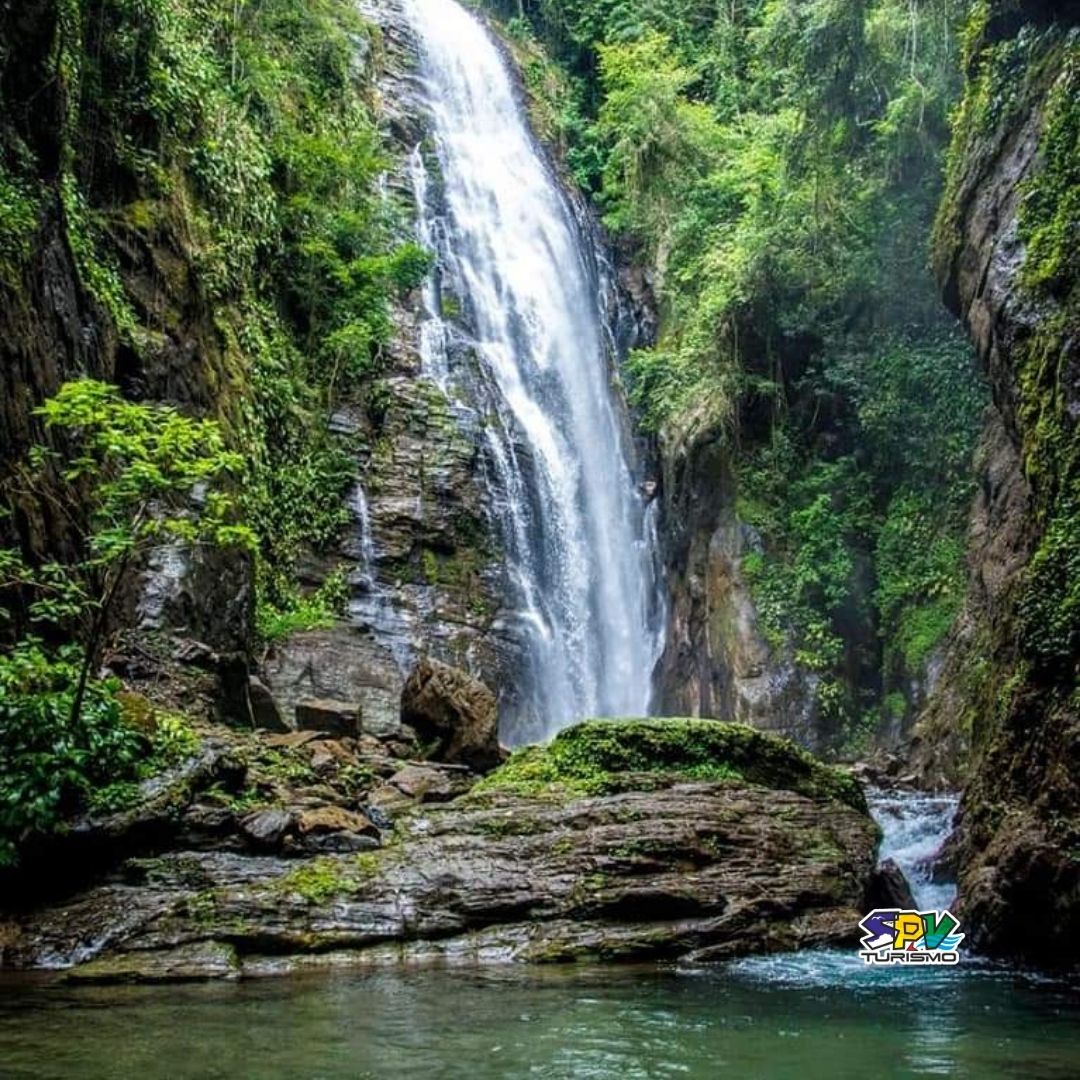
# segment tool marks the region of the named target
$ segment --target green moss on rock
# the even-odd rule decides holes
[[[824,765],[789,741],[744,725],[711,720],[676,719],[589,720],[562,731],[550,744],[520,749],[502,766],[473,789],[472,797],[499,791],[542,797],[603,794],[664,784],[686,779],[740,782],[795,791],[811,797],[837,800],[865,812],[865,797],[856,780],[842,770]]]
[[[338,896],[350,893],[355,890],[356,882],[347,872],[347,867],[342,860],[329,857],[319,857],[304,863],[283,877],[276,885],[277,890],[283,893],[298,896],[311,905],[320,905]]]

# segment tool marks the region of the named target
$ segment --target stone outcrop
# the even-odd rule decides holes
[[[413,729],[422,744],[432,746],[428,756],[447,762],[464,764],[481,773],[492,768],[500,762],[497,701],[494,694],[484,683],[460,670],[425,657],[415,666],[402,691],[401,719]]]
[[[1076,254],[1070,250],[1048,284],[1029,264],[1048,255],[1032,246],[1029,213],[1067,206],[1060,169],[1076,156],[1076,73],[1080,64],[1080,11],[1076,4],[990,3],[968,59],[968,83],[936,236],[936,265],[945,298],[964,321],[990,376],[996,410],[984,440],[971,550],[969,597],[937,690],[920,724],[918,753],[931,779],[962,771],[968,778],[948,856],[958,875],[959,913],[971,946],[983,951],[1057,966],[1080,960],[1080,721],[1076,692],[1077,608],[1076,527],[1080,351]]]
[[[1,959],[7,967],[63,967],[72,979],[110,981],[236,977],[335,965],[675,958],[705,962],[753,952],[847,944],[855,940],[874,866],[878,834],[854,780],[817,763],[789,744],[743,727],[704,721],[594,721],[564,732],[550,748],[526,751],[454,802],[436,805],[407,804],[393,821],[378,812],[349,810],[331,790],[320,804],[301,809],[299,789],[277,789],[289,804],[240,813],[213,845],[199,842],[190,825],[173,834],[171,843],[130,856],[97,881],[33,911],[0,916]],[[361,848],[291,849],[284,840],[320,834],[370,840]],[[177,814],[188,822],[206,818],[213,793],[203,788]],[[379,771],[393,764],[370,758]],[[251,765],[263,777],[268,765]]]

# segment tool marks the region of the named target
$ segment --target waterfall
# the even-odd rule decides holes
[[[652,520],[635,485],[622,401],[616,388],[595,249],[531,136],[515,87],[499,50],[481,23],[452,0],[405,0],[405,11],[418,39],[438,177],[430,177],[419,146],[411,164],[420,215],[418,238],[438,253],[438,265],[425,291],[426,320],[420,336],[426,372],[452,394],[470,366],[480,369],[469,396],[485,422],[483,445],[505,557],[510,630],[522,648],[525,671],[514,715],[504,716],[504,736],[510,743],[546,737],[578,718],[596,715],[643,715],[650,706],[652,670],[659,654],[663,622],[656,578]],[[438,205],[428,189],[438,187]]]
[[[932,794],[901,789],[889,791],[871,788],[866,792],[870,809],[883,832],[879,854],[881,860],[892,859],[903,872],[910,885],[917,904],[922,910],[939,910],[948,907],[956,896],[955,882],[935,880],[931,864],[933,856],[939,851],[951,832],[959,796],[952,793]]]

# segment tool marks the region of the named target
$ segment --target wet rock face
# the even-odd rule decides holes
[[[138,345],[122,340],[111,315],[85,286],[76,262],[58,183],[63,158],[83,137],[71,84],[55,72],[58,41],[64,34],[64,8],[53,0],[29,0],[0,11],[0,111],[4,118],[0,149],[10,162],[30,154],[40,210],[28,257],[17,276],[0,281],[0,482],[7,488],[13,468],[32,444],[43,443],[66,452],[63,436],[47,432],[33,410],[69,380],[86,377],[114,381],[130,400],[169,402],[188,414],[233,419],[239,381],[227,364],[216,325],[218,314],[202,289],[187,224],[179,217],[162,212],[153,232],[143,231],[118,210],[121,203],[156,205],[159,191],[141,191],[137,182],[111,155],[104,129],[95,147],[106,147],[92,171],[79,167],[88,208],[110,220],[107,262],[116,264],[140,331]],[[249,642],[252,606],[250,562],[234,553],[199,552],[174,557],[159,551],[127,583],[113,613],[114,626],[144,625],[200,638],[223,652],[245,648]],[[78,513],[58,513],[49,478],[5,492],[13,513],[0,519],[0,545],[21,548],[32,563],[71,558],[86,528]],[[117,201],[117,189],[130,185],[126,198]],[[23,630],[17,612],[13,630]]]
[[[892,858],[885,860],[876,867],[871,877],[865,905],[869,911],[878,908],[887,909],[914,909],[916,904],[910,885],[901,869]]]
[[[667,569],[670,597],[668,633],[656,680],[660,713],[703,716],[748,723],[790,737],[809,747],[817,746],[815,676],[797,667],[789,655],[771,649],[758,628],[756,609],[740,567],[743,556],[761,548],[755,531],[737,520],[734,509],[735,485],[727,449],[721,432],[707,428],[663,447],[664,471],[663,492]]]
[[[429,755],[438,760],[467,765],[479,773],[495,767],[500,761],[497,702],[494,693],[479,680],[456,668],[424,658],[414,668],[402,691],[402,721],[413,728],[422,744],[435,743]]]
[[[516,646],[501,617],[506,587],[498,537],[498,493],[491,490],[490,464],[484,457],[486,401],[476,386],[475,360],[463,335],[451,343],[458,360],[451,395],[424,368],[421,353],[423,303],[418,292],[399,301],[394,309],[395,334],[384,350],[385,373],[376,385],[339,404],[330,424],[356,458],[356,483],[350,501],[353,517],[332,549],[309,559],[301,574],[303,585],[315,589],[332,573],[346,571],[347,615],[333,628],[297,635],[273,648],[262,673],[289,722],[303,697],[329,697],[360,702],[364,730],[384,732],[397,725],[396,712],[405,680],[418,656],[427,654],[475,674],[512,696],[519,666]],[[362,14],[381,28],[379,107],[394,154],[387,188],[406,207],[416,202],[407,157],[426,138],[427,110],[417,72],[417,44],[398,0],[361,4]],[[435,205],[440,197],[437,175],[432,177],[429,197]],[[407,222],[401,240],[411,239]]]
[[[1076,484],[1076,418],[1080,413],[1080,340],[1076,333],[1076,271],[1065,266],[1057,291],[1035,290],[1023,274],[1028,251],[1021,230],[1024,205],[1053,194],[1041,189],[1050,94],[1076,63],[1076,6],[1023,2],[992,5],[982,45],[1005,47],[1013,36],[1031,45],[1009,86],[1010,105],[1004,120],[993,110],[981,127],[969,125],[954,151],[948,200],[942,205],[936,259],[943,296],[966,325],[991,380],[996,411],[984,436],[970,550],[969,594],[934,697],[920,722],[918,754],[929,780],[965,775],[966,783],[948,856],[956,868],[959,892],[958,913],[973,949],[1054,966],[1080,961],[1080,865],[1075,857],[1080,834],[1080,714],[1077,709],[1075,656],[1055,664],[1034,647],[1022,611],[1049,519],[1069,512],[1059,493]],[[1061,620],[1068,634],[1068,572],[1061,573]]]
[[[332,804],[291,812],[269,809],[242,817],[236,846],[172,848],[127,863],[100,883],[34,913],[0,921],[3,963],[13,966],[73,966],[71,977],[104,981],[257,975],[335,964],[371,965],[418,961],[483,962],[677,958],[708,961],[754,952],[852,943],[874,865],[878,830],[859,802],[858,788],[783,743],[744,729],[708,731],[706,741],[750,753],[742,768],[802,790],[736,779],[728,761],[712,760],[713,779],[692,779],[683,772],[691,765],[671,747],[698,734],[684,721],[659,737],[669,754],[650,775],[607,772],[602,793],[588,794],[557,782],[520,791],[520,771],[503,783],[498,772],[454,803],[408,806],[395,821]],[[282,836],[316,837],[325,834],[371,840],[363,847],[283,857]],[[578,738],[571,761],[588,774],[623,759],[585,760],[591,736]],[[620,739],[620,725],[599,721],[598,745],[614,746]],[[647,732],[638,724],[621,752],[632,762]]]

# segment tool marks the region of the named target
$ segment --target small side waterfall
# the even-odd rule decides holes
[[[482,439],[505,556],[513,635],[520,642],[526,669],[517,714],[504,718],[504,737],[511,742],[543,738],[578,718],[594,715],[641,715],[648,711],[663,622],[656,579],[652,517],[635,485],[622,402],[613,386],[613,359],[603,313],[602,284],[593,247],[532,140],[515,88],[497,47],[477,19],[452,0],[405,0],[405,9],[419,41],[438,176],[430,174],[419,146],[410,165],[420,214],[418,240],[438,253],[439,264],[424,292],[426,315],[421,341],[426,372],[454,397],[459,378],[470,380],[469,401],[484,419]]]
[[[956,794],[933,794],[903,790],[887,791],[870,788],[867,793],[870,810],[883,831],[879,859],[892,859],[903,872],[911,887],[913,895],[921,910],[938,910],[947,908],[955,898],[956,886],[954,882],[934,880],[929,863],[950,835],[959,799]]]

